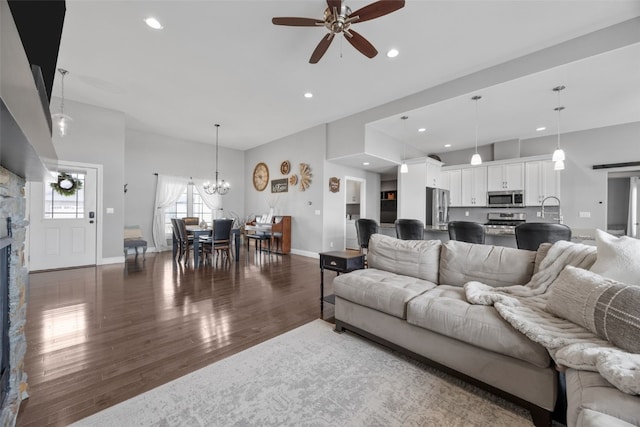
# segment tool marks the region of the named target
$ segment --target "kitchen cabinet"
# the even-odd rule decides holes
[[[450,193],[449,198],[451,207],[457,207],[462,206],[462,169],[452,169],[450,170],[442,171],[441,176],[441,188],[447,189]]]
[[[461,206],[482,207],[487,205],[487,167],[475,167],[473,168],[466,168],[461,170]]]
[[[524,190],[524,167],[523,163],[509,163],[511,164],[495,165],[487,166],[487,191]]]
[[[525,162],[525,206],[540,206],[544,198],[550,196],[560,197],[560,176],[559,172],[554,170],[554,162],[550,160],[543,160],[539,161]],[[545,206],[557,206],[558,202],[554,199],[550,199],[545,202]]]
[[[360,182],[351,180],[346,180],[346,204],[360,204]]]
[[[442,172],[441,168],[441,164],[432,163],[427,159],[426,168],[426,177],[425,186],[435,188],[443,188],[442,185],[441,176]]]

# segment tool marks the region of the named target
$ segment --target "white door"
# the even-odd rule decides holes
[[[60,194],[51,187],[50,183],[29,182],[30,225],[29,234],[29,262],[31,271],[92,265],[96,265],[97,220],[96,216],[97,170],[93,168],[66,167],[60,163],[60,173],[65,172],[82,184],[73,195]]]

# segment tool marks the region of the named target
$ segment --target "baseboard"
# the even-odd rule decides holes
[[[120,257],[116,257],[102,258],[102,259],[98,261],[97,265],[106,265],[111,264],[124,263],[124,256],[118,256]]]
[[[319,259],[319,254],[316,252],[306,251],[295,249],[291,249],[290,253],[307,257]]]

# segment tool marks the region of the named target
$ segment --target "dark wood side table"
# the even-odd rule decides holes
[[[365,254],[360,253],[359,251],[346,250],[344,251],[338,251],[324,252],[319,254],[320,258],[321,281],[320,284],[320,299],[321,317],[322,319],[324,302],[335,304],[335,294],[324,296],[324,269],[337,272],[338,276],[341,273],[345,273],[364,268],[364,264]]]

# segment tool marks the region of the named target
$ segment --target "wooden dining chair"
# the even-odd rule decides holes
[[[182,219],[184,222],[186,226],[193,225],[199,225],[200,222],[199,217],[183,217]]]
[[[175,224],[174,226],[177,230],[178,239],[179,253],[178,262],[182,259],[183,254],[185,258],[185,264],[188,263],[189,259],[190,248],[193,247],[193,237],[188,235],[188,234],[184,220],[176,218],[171,221]]]
[[[213,221],[212,233],[211,237],[200,241],[202,259],[211,259],[213,265],[213,257],[215,251],[216,263],[220,256],[226,256],[225,260],[230,264],[232,259],[231,246],[231,233],[233,225],[233,219],[217,219]]]

